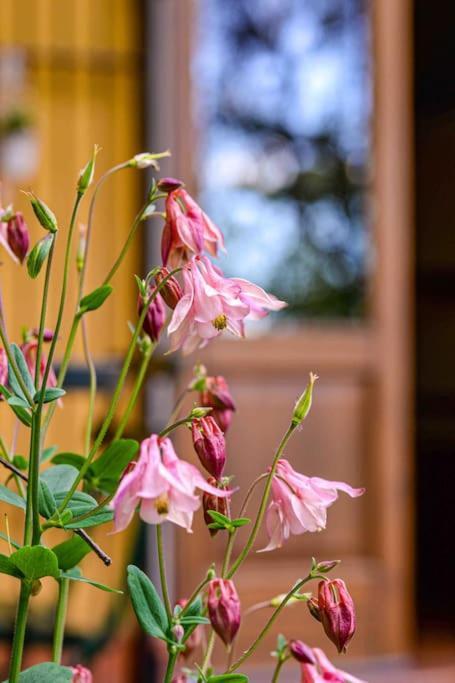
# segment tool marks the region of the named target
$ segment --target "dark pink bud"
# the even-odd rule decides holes
[[[211,581],[208,586],[208,600],[207,602],[209,619],[214,630],[227,646],[232,643],[240,627],[241,613],[240,601],[234,584],[231,580],[218,578]]]
[[[168,307],[174,310],[183,295],[182,289],[177,279],[173,276],[171,276],[160,290],[161,295]],[[165,277],[169,275],[169,271],[166,267],[162,267],[159,273],[155,277],[155,281],[158,286],[161,283]]]
[[[159,293],[149,305],[143,325],[143,330],[150,338],[153,342],[157,342],[165,322],[166,316],[166,311],[163,299]],[[144,306],[143,298],[140,295],[138,302],[138,312],[140,316]]]
[[[205,387],[200,396],[200,402],[202,406],[214,408],[211,414],[223,432],[226,432],[230,425],[232,420],[232,416],[235,409],[235,405],[229,390],[228,384],[223,376],[218,376],[210,377],[205,378]]]
[[[306,664],[316,664],[316,659],[311,648],[302,641],[300,640],[291,640],[289,645],[289,649],[291,654],[298,662]]]
[[[213,510],[229,517],[229,505],[227,497],[218,497],[211,493],[205,492],[203,494],[202,500],[204,515],[204,520],[207,526],[214,521],[208,513],[209,510]],[[209,477],[207,481],[211,486],[217,487],[219,482],[213,477]],[[215,536],[219,530],[209,528],[209,532],[211,536]]]
[[[76,667],[71,667],[72,673],[72,683],[93,683],[93,678],[90,670],[85,667],[81,665],[74,666]]]
[[[167,193],[174,191],[178,189],[184,185],[183,181],[170,177],[166,177],[159,180],[157,184],[157,188],[161,191]]]
[[[208,472],[218,480],[223,472],[226,460],[226,448],[224,435],[220,428],[211,415],[193,420],[192,423],[192,430],[193,444],[201,463]]]
[[[335,645],[339,653],[345,652],[348,644],[354,635],[356,627],[356,620],[354,603],[347,589],[344,581],[340,579],[335,579],[330,581],[320,581],[318,589],[318,604],[322,623],[326,634]]]
[[[28,252],[30,243],[29,232],[22,213],[18,212],[10,218],[7,224],[7,242],[11,250],[22,264]]]
[[[54,334],[53,330],[46,328],[45,328],[43,332],[43,341],[47,343],[51,342],[54,336]],[[32,336],[38,339],[39,335],[39,329],[35,327],[32,331]]]

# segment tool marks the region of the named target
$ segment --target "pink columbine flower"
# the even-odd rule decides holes
[[[184,353],[189,353],[204,346],[225,329],[238,336],[244,336],[244,319],[249,318],[256,318],[265,316],[269,310],[281,310],[286,304],[252,283],[236,278],[224,278],[206,256],[193,258],[185,267],[183,273],[183,295],[175,309],[168,330],[172,352],[182,347]]]
[[[201,463],[208,472],[210,474],[218,480],[222,476],[226,461],[226,447],[224,434],[212,416],[210,415],[202,418],[193,420],[191,425],[193,442],[194,447]]]
[[[299,534],[318,531],[326,527],[327,510],[337,499],[339,490],[343,491],[353,498],[363,495],[365,488],[353,488],[344,482],[330,481],[316,477],[308,477],[295,471],[287,460],[281,459],[278,463],[275,476],[272,483],[272,499],[266,514],[266,527],[271,542],[262,551],[267,551],[281,547],[291,534]]]
[[[327,581],[320,581],[318,589],[318,607],[320,618],[325,632],[328,637],[335,645],[339,653],[346,651],[347,646],[355,633],[356,627],[356,619],[354,602],[348,590],[344,581],[340,579],[335,579]]]
[[[328,681],[334,683],[367,683],[366,681],[359,679],[344,671],[336,668],[329,660],[323,651],[318,648],[313,648],[313,653],[316,660],[316,664],[304,663],[301,666],[301,683],[327,683]]]
[[[19,260],[11,248],[8,238],[8,223],[5,219],[11,215],[11,208],[4,210],[0,205],[0,245],[2,245],[12,259],[17,263]]]
[[[154,342],[158,341],[166,319],[166,309],[163,299],[158,292],[153,301],[149,304],[143,324],[143,330],[150,338]],[[138,314],[141,315],[144,305],[143,297],[139,294],[138,301]]]
[[[17,211],[7,222],[7,226],[6,235],[9,247],[12,252],[21,264],[25,259],[29,249],[30,241],[29,232],[22,213]]]
[[[140,506],[140,516],[146,523],[159,524],[165,521],[173,522],[191,532],[193,514],[201,505],[200,497],[196,493],[197,489],[219,496],[229,497],[233,492],[218,489],[208,483],[197,469],[189,463],[179,459],[169,438],[160,438],[156,435],[142,441],[139,459],[128,473],[123,477],[113,501],[115,528],[117,532],[125,529],[130,522],[136,508]]]
[[[163,266],[169,265],[174,268],[189,260],[194,254],[201,254],[204,250],[213,256],[217,256],[219,249],[225,251],[223,235],[219,229],[209,218],[183,187],[178,187],[169,191],[165,202],[166,208],[166,222],[163,230],[161,247]]]
[[[231,644],[235,637],[240,626],[241,616],[241,609],[239,597],[233,581],[228,579],[217,578],[210,581],[208,588],[208,597],[207,601],[208,615],[212,626],[214,630],[227,646]]]
[[[72,673],[72,683],[92,683],[93,679],[92,675],[89,669],[81,665],[74,666],[76,667],[71,667]]]
[[[200,405],[204,407],[212,407],[211,415],[225,434],[230,425],[232,420],[232,415],[236,408],[227,383],[223,376],[207,376],[205,379],[205,385],[204,390],[200,392]]]

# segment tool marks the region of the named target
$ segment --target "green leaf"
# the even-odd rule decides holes
[[[80,304],[79,310],[83,313],[96,310],[101,307],[112,291],[112,286],[108,285],[102,285],[81,299]]]
[[[207,683],[248,683],[249,679],[248,676],[242,674],[236,673],[232,673],[230,674],[211,675],[207,679]]]
[[[10,406],[17,417],[25,426],[30,427],[32,422],[31,415],[28,410],[28,404],[27,404],[27,409],[23,407],[24,403],[23,399],[15,396],[11,396],[7,402]]]
[[[22,574],[17,568],[13,562],[11,562],[10,558],[4,554],[0,554],[0,573],[5,574],[19,578],[23,578]]]
[[[84,557],[90,552],[91,548],[83,539],[76,535],[73,535],[72,537],[53,547],[52,550],[57,558],[59,568],[65,572],[77,566]]]
[[[196,624],[207,624],[211,622],[206,617],[195,615],[192,616],[185,616],[183,617],[179,620],[183,627],[184,626],[190,626]]]
[[[75,453],[69,452],[63,452],[59,453],[52,458],[52,462],[55,464],[61,464],[70,465],[78,470],[80,470],[86,459],[81,455]]]
[[[232,519],[231,523],[233,527],[239,527],[244,526],[250,523],[251,519],[244,517],[240,518]]]
[[[71,683],[73,676],[72,668],[61,666],[55,663],[41,663],[30,668],[22,672],[19,676],[19,683]],[[8,681],[4,681],[4,683],[8,683]]]
[[[207,512],[212,519],[223,527],[227,527],[231,526],[231,522],[230,518],[214,510],[208,510]]]
[[[48,447],[42,451],[40,460],[43,462],[49,459],[53,456],[57,449],[57,446],[51,446],[49,447]]]
[[[40,514],[47,519],[51,518],[57,510],[57,507],[55,499],[50,489],[45,480],[40,477],[38,496],[38,506]]]
[[[11,397],[11,393],[7,388],[7,387],[2,384],[0,384],[0,393],[6,400]]]
[[[191,604],[186,614],[188,616],[193,616],[200,615],[202,612],[203,606],[202,599],[199,595]]]
[[[14,506],[25,510],[26,506],[26,502],[22,497],[10,490],[5,486],[0,484],[0,501],[8,503]]]
[[[78,470],[70,465],[56,465],[44,471],[41,475],[40,479],[46,483],[52,493],[56,494],[67,491],[70,489],[78,475]]]
[[[19,469],[25,471],[28,467],[28,463],[27,459],[23,456],[18,454],[15,454],[12,460],[13,465]]]
[[[56,387],[52,388],[46,388],[44,392],[44,398],[43,402],[44,404],[52,402],[57,400],[66,394],[66,393],[63,389]],[[33,399],[35,403],[39,403],[41,399],[42,390],[39,390],[34,394]]]
[[[26,361],[21,349],[20,349],[18,345],[13,343],[10,348],[20,375],[31,397],[35,392],[34,384]],[[28,407],[28,403],[25,395],[18,381],[15,373],[11,365],[8,362],[8,379],[9,385],[16,396],[22,398]]]
[[[71,580],[77,581],[88,584],[101,590],[108,592],[119,594],[123,594],[123,591],[118,589],[112,588],[96,581],[94,581],[81,575],[77,572],[71,572],[61,573],[61,578],[67,578]]]
[[[115,493],[120,477],[127,466],[135,456],[138,450],[139,446],[137,441],[130,439],[120,439],[111,443],[98,459],[93,462],[91,466],[91,474],[93,482],[98,488],[109,493]]]
[[[57,578],[60,573],[56,555],[49,549],[39,545],[35,546],[24,546],[10,555],[10,560],[28,580],[34,580],[49,576]]]
[[[93,515],[82,518],[74,517],[69,524],[68,522],[63,526],[67,529],[85,528],[89,528],[94,526],[98,526],[106,523],[112,521],[114,515],[113,510],[106,508],[102,508],[93,514]]]
[[[166,640],[166,636],[169,626],[165,608],[153,584],[147,576],[140,569],[133,565],[128,565],[128,584],[132,605],[140,625],[147,634],[153,637]]]
[[[83,528],[89,528],[95,526],[100,525],[112,520],[113,516],[113,510],[105,508],[99,510],[92,515],[81,520],[80,517],[89,513],[98,507],[98,503],[92,496],[80,491],[76,491],[73,495],[67,507],[72,513],[73,517],[70,522],[63,524],[66,529]],[[57,492],[54,495],[58,508],[66,496],[66,492]]]
[[[29,254],[27,260],[27,269],[30,277],[34,279],[38,276],[51,248],[53,240],[53,235],[47,235],[35,245]]]

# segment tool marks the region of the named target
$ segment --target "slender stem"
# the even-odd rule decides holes
[[[85,359],[89,372],[89,403],[85,439],[85,448],[84,453],[86,457],[90,451],[93,423],[96,399],[97,387],[97,376],[95,364],[90,351],[88,335],[87,323],[84,318],[82,321],[82,333],[83,347]]]
[[[178,655],[177,651],[176,653],[170,652],[169,655],[167,666],[164,679],[164,683],[171,683],[175,666],[177,659]]]
[[[69,586],[69,579],[65,578],[59,579],[59,589],[56,614],[55,621],[53,642],[52,651],[52,661],[60,665],[62,656],[65,626],[68,602]]]
[[[248,504],[255,489],[258,484],[262,481],[268,477],[268,473],[264,473],[258,477],[253,481],[248,490],[246,494],[238,515],[239,517],[243,516],[246,511]]]
[[[11,461],[11,457],[7,450],[3,440],[0,435],[0,450],[3,454],[3,457],[0,457],[0,463],[12,472],[20,495],[24,498],[25,496],[24,488],[21,480],[27,480],[27,477],[17,468],[13,465]]]
[[[190,420],[189,416],[186,416],[186,417],[170,425],[165,427],[164,429],[160,431],[159,435],[160,437],[164,437],[166,436],[180,426],[187,424]]]
[[[82,529],[74,529],[74,533],[84,540],[92,549],[97,556],[102,560],[106,567],[112,565],[112,560],[92,538]]]
[[[256,520],[244,547],[227,574],[227,578],[231,578],[243,563],[252,547],[255,541],[261,526],[266,509],[272,485],[273,478],[275,473],[278,462],[291,436],[295,430],[296,426],[291,423],[281,441],[274,457],[266,483],[258,512]]]
[[[114,264],[105,278],[103,282],[103,285],[109,284],[113,278],[121,264],[125,256],[128,251],[133,240],[138,227],[141,222],[142,216],[145,209],[149,203],[148,200],[141,209],[136,216],[123,246]]]
[[[203,661],[201,666],[201,670],[203,674],[205,674],[210,664],[211,659],[215,643],[215,632],[212,630],[210,634],[206,650]]]
[[[146,301],[130,342],[121,372],[106,416],[90,451],[76,478],[62,503],[60,507],[60,512],[63,512],[81,481],[87,472],[93,459],[102,443],[106,435],[116,411],[125,380],[130,366],[140,332],[142,329],[148,307],[156,297],[160,290],[166,283],[168,279],[181,270],[181,268],[176,268],[165,277],[150,295]]]
[[[271,680],[271,683],[277,683],[279,679],[280,673],[283,666],[289,658],[290,657],[279,657]]]
[[[225,554],[222,566],[221,575],[224,579],[228,570],[235,538],[235,534],[232,530],[229,534],[228,542],[227,542]]]
[[[39,489],[40,437],[40,422],[41,416],[40,403],[32,418],[30,441],[29,466],[28,477],[27,498],[24,537],[24,545],[34,544],[38,543],[41,535],[41,529],[39,519],[38,501]]]
[[[167,426],[173,423],[177,418],[184,401],[186,397],[190,390],[187,387],[180,395],[177,399],[171,414],[169,418]]]
[[[36,391],[39,387],[42,350],[44,331],[45,327],[50,280],[57,233],[56,233],[51,236],[52,241],[47,261],[43,291],[39,328],[37,346],[35,368],[35,376],[34,380]]]
[[[302,586],[310,580],[314,578],[310,572],[305,578],[296,583],[296,584],[286,595],[280,604],[273,613],[261,631],[252,644],[230,667],[226,673],[230,673],[236,670],[254,652],[277,618],[286,605],[296,592],[298,592]]]
[[[169,594],[166,573],[164,553],[162,533],[162,529],[161,524],[156,524],[156,534],[157,552],[159,564],[159,568],[161,587],[164,603],[169,622],[172,620],[172,609]]]
[[[4,459],[6,458],[0,456],[0,462],[4,467],[8,469],[19,478],[23,480],[27,481],[27,477],[7,459]],[[2,450],[3,452],[3,447]]]
[[[24,645],[25,634],[27,619],[28,609],[31,591],[31,585],[25,580],[21,582],[21,586],[17,609],[13,642],[10,663],[8,683],[18,683],[21,668]]]
[[[211,578],[205,577],[198,585],[193,592],[190,597],[189,597],[185,606],[182,610],[180,614],[180,618],[185,616],[189,610],[192,604],[197,598],[206,585],[210,582]]]
[[[152,343],[144,352],[142,360],[130,398],[118,426],[114,436],[114,440],[119,439],[122,435],[132,412],[135,406],[143,384],[147,371],[155,347]]]

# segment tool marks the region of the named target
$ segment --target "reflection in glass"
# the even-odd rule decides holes
[[[200,0],[193,71],[196,121],[200,140],[198,172],[201,204],[226,232],[229,252],[222,265],[226,272],[248,277],[290,302],[289,313],[308,316],[353,317],[363,314],[367,245],[365,198],[369,152],[369,119],[371,100],[369,73],[368,22],[365,0]]]

